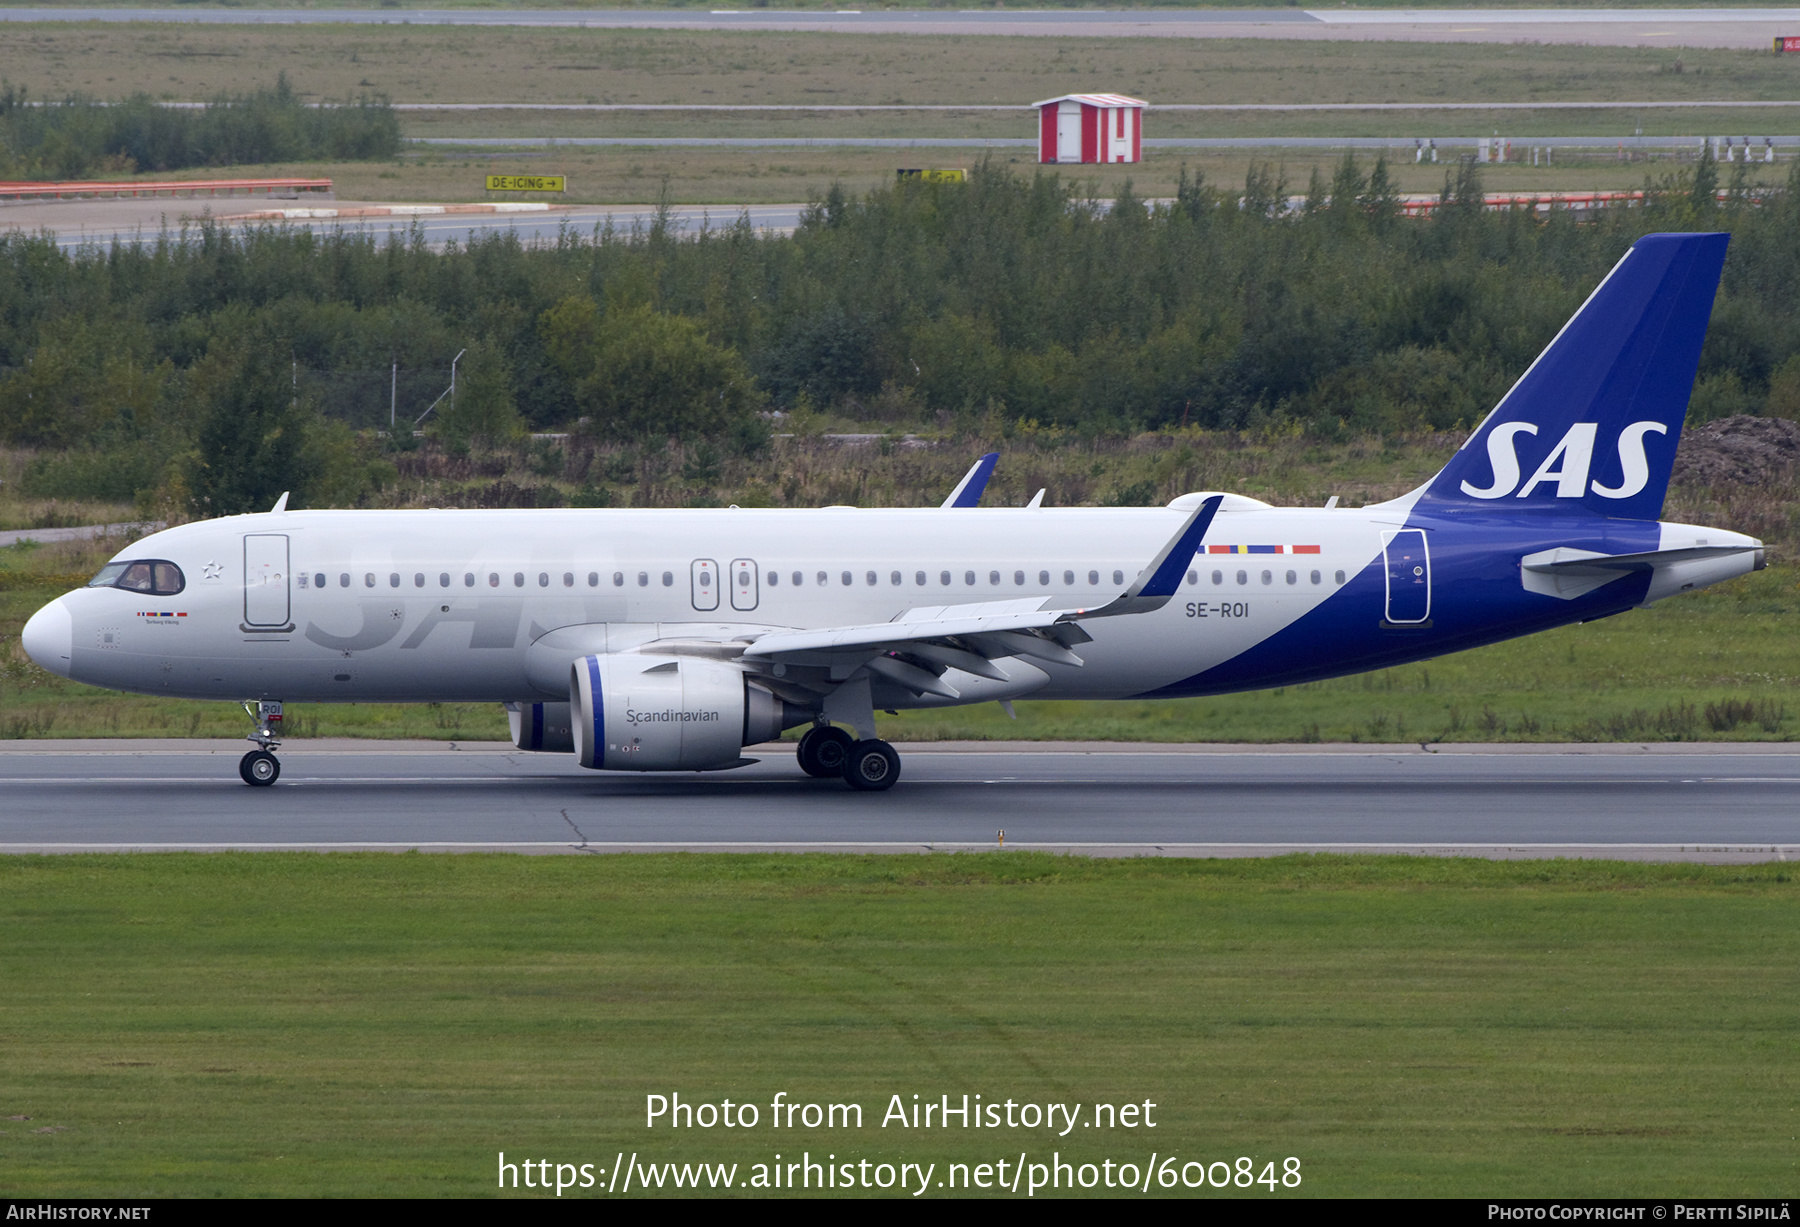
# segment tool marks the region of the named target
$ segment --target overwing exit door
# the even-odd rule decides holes
[[[719,569],[716,561],[708,559],[697,559],[691,563],[692,606],[699,611],[713,611],[719,608]]]
[[[289,621],[288,536],[284,534],[249,534],[244,537],[244,584],[245,624],[252,627],[284,627]]]
[[[1412,529],[1389,532],[1384,548],[1387,592],[1386,618],[1389,623],[1422,623],[1429,618],[1431,601],[1430,563],[1424,530]]]
[[[751,611],[757,608],[759,597],[758,574],[756,563],[749,559],[735,559],[730,564],[728,577],[731,588],[733,609],[739,611]]]

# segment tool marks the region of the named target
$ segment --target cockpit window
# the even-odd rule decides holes
[[[178,594],[185,589],[185,578],[180,568],[174,563],[160,560],[136,560],[128,562],[113,562],[106,565],[90,582],[89,587],[114,587],[127,591],[149,595],[166,596]]]

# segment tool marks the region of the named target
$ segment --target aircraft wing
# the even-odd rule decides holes
[[[1112,600],[1093,608],[1058,607],[1047,597],[914,608],[885,623],[821,628],[770,631],[757,636],[743,652],[743,659],[798,664],[824,664],[831,655],[895,653],[912,654],[942,668],[955,667],[986,676],[995,676],[977,663],[1008,656],[1028,656],[1055,663],[1078,666],[1083,662],[1071,649],[1092,639],[1078,624],[1085,619],[1151,612],[1162,607],[1174,595],[1222,500],[1217,495],[1198,505],[1131,586]]]
[[[1067,650],[1067,645],[1089,641],[1091,637],[1071,624],[1078,611],[1048,607],[1050,598],[1027,599],[920,608],[907,611],[887,623],[814,629],[774,631],[760,636],[744,651],[744,658],[778,660],[792,656],[858,649],[899,649],[915,641],[942,641],[966,636],[1003,635],[1041,638],[1046,650],[1054,650],[1047,658],[1073,664],[1082,663]],[[1015,653],[997,652],[990,655],[1009,655]]]

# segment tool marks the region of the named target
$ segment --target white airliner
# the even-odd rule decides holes
[[[490,701],[506,704],[520,749],[573,752],[583,767],[635,771],[715,770],[745,763],[741,750],[810,723],[797,749],[800,768],[871,792],[893,786],[900,759],[876,734],[874,712],[994,701],[1171,697],[1262,688],[1383,667],[1616,613],[1761,568],[1762,542],[1734,532],[1658,521],[1726,246],[1724,235],[1652,235],[1634,246],[1440,474],[1405,497],[1365,508],[1278,508],[1238,495],[1195,492],[1156,509],[973,508],[993,461],[985,457],[942,509],[850,509],[286,511],[188,523],[125,548],[85,588],[57,599],[29,620],[22,643],[40,666],[79,682],[144,693],[243,701],[257,723],[239,773],[252,785],[273,784],[283,701]]]

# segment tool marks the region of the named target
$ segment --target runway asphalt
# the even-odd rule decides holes
[[[1287,747],[952,744],[901,746],[903,778],[888,794],[862,794],[801,775],[785,747],[752,748],[755,765],[718,773],[647,776],[582,771],[567,756],[527,754],[491,744],[292,742],[282,749],[283,776],[274,788],[252,790],[236,778],[243,742],[9,742],[0,747],[0,853],[196,849],[403,849],[571,853],[670,850],[906,852],[991,849],[1004,846],[1095,855],[1255,856],[1301,851],[1409,852],[1515,858],[1564,856],[1734,862],[1800,859],[1800,752],[1787,746]]]
[[[12,228],[28,233],[53,230],[58,247],[66,250],[90,244],[155,242],[165,224],[174,231],[208,213],[224,225],[273,225],[366,235],[383,244],[393,235],[408,240],[415,227],[428,245],[439,248],[452,241],[462,245],[486,234],[512,232],[523,242],[554,242],[565,225],[584,237],[608,222],[621,232],[653,223],[655,206],[579,206],[548,213],[524,214],[309,218],[276,222],[235,220],[229,215],[287,207],[350,210],[358,207],[357,202],[275,200],[242,196],[212,200],[205,198],[32,202],[7,206],[0,214],[0,233]],[[738,206],[676,206],[670,211],[674,224],[687,234],[706,224],[716,229],[735,225],[740,215],[747,215],[755,230],[789,234],[798,223],[803,204]]]

